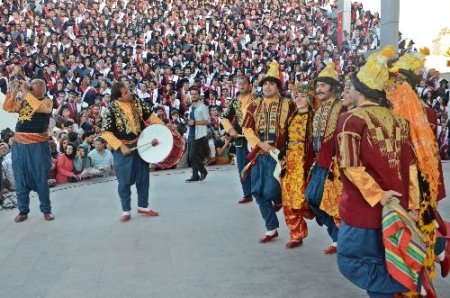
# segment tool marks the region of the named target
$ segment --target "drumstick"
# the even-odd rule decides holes
[[[139,148],[146,146],[154,147],[153,146],[151,143],[152,142],[149,142],[138,146],[131,149],[130,150],[130,151],[134,151],[138,149]]]

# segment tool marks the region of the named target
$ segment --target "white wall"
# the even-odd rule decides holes
[[[2,130],[7,127],[8,127],[13,130],[15,129],[15,127],[17,120],[17,114],[8,113],[6,112],[2,109],[5,96],[1,91],[0,94],[0,130]]]
[[[450,25],[449,19],[450,5],[450,0],[429,0],[425,1],[415,0],[400,0],[399,30],[403,33],[403,37],[413,39],[417,48],[426,46],[431,49],[432,45],[432,40],[438,36],[440,30]],[[363,3],[365,10],[380,12],[381,6],[381,0],[355,0],[354,2],[358,2]]]

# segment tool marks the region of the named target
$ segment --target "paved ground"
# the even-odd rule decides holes
[[[365,293],[349,283],[339,274],[334,256],[324,256],[321,250],[329,244],[326,233],[313,222],[309,224],[310,234],[303,246],[294,250],[285,250],[284,245],[288,240],[288,235],[280,212],[281,227],[279,240],[263,245],[257,243],[257,238],[265,232],[255,202],[244,206],[236,204],[241,193],[235,167],[230,167],[210,168],[210,174],[205,182],[187,185],[183,182],[190,174],[182,170],[151,173],[151,207],[159,211],[162,216],[155,218],[146,218],[135,215],[135,209],[131,221],[125,224],[118,221],[120,210],[115,181],[87,185],[65,189],[54,189],[52,199],[56,221],[46,223],[38,211],[37,200],[33,199],[32,210],[29,220],[18,225],[13,222],[16,211],[0,210],[0,297],[187,297],[365,297]],[[450,297],[450,279],[443,280],[439,278],[435,283],[441,297]],[[444,202],[443,208],[446,218],[450,218],[450,202]],[[450,189],[450,164],[445,164],[446,180]]]

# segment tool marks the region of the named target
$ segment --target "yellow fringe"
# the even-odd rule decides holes
[[[392,90],[387,90],[386,94],[388,99],[392,103],[394,112],[398,115],[404,118],[409,122],[410,130],[410,137],[417,160],[419,169],[425,179],[429,184],[430,188],[430,202],[433,208],[435,208],[438,194],[439,176],[439,166],[437,141],[421,105],[417,95],[407,82],[398,83]]]

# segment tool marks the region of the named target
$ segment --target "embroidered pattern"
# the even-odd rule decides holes
[[[351,111],[352,114],[364,120],[368,127],[368,133],[370,137],[369,142],[373,141],[380,147],[381,155],[387,157],[389,161],[389,165],[391,168],[399,166],[400,160],[400,146],[405,142],[409,135],[408,125],[406,121],[395,115],[385,108],[378,106],[366,107],[356,108]]]
[[[18,119],[20,122],[29,121],[31,120],[33,116],[36,112],[41,113],[51,113],[53,104],[52,100],[45,98],[41,100],[36,99],[32,94],[28,93],[22,102],[21,110],[20,108]]]
[[[223,114],[223,118],[229,119],[234,117],[234,119],[231,119],[230,122],[235,121],[242,127],[244,118],[244,114],[242,108],[242,97],[236,97],[230,104],[226,109]],[[251,93],[249,101],[249,105],[255,101],[254,97]]]
[[[324,186],[324,190],[321,203],[319,208],[324,211],[335,219],[335,220],[340,218],[339,211],[338,209],[341,196],[343,190],[343,186],[342,182],[339,177],[340,177],[339,166],[335,158],[333,158],[332,166],[331,171],[333,174],[333,179],[326,179]]]
[[[329,140],[333,137],[339,115],[342,108],[342,101],[335,99],[329,99],[324,103],[320,106],[317,112],[314,117],[313,124],[313,136],[316,138],[323,138],[324,143]]]
[[[285,131],[287,128],[289,113],[289,104],[290,100],[288,99],[284,99],[281,103],[281,107],[279,119],[282,120],[278,122],[280,127],[280,131]]]
[[[144,114],[144,110],[146,106],[140,104],[136,101],[129,105],[130,111],[126,111],[122,109],[117,101],[116,101],[111,104],[107,115],[103,123],[103,130],[109,131],[113,129],[112,124],[112,117],[116,118],[115,119],[115,125],[117,130],[125,132],[128,134],[139,134],[141,130],[141,122]],[[129,122],[134,120],[134,123]],[[147,112],[150,114],[150,111]]]
[[[238,100],[234,102],[235,116],[235,121],[237,121],[240,126],[242,126],[243,118],[242,105],[242,101],[240,100]]]
[[[337,123],[340,113],[342,109],[342,101],[338,100],[336,100],[333,105],[329,114],[328,119],[326,126],[324,138],[324,142],[326,142],[333,138]]]
[[[313,136],[316,137],[323,137],[325,133],[326,125],[328,117],[328,115],[330,111],[334,101],[334,98],[333,100],[329,100],[322,104],[319,108],[314,116],[313,123]]]
[[[295,209],[300,209],[306,211],[308,210],[307,204],[304,193],[305,187],[304,171],[305,153],[304,143],[306,138],[306,133],[308,118],[308,113],[303,114],[296,114],[291,121],[288,129],[289,141],[285,161],[286,176],[281,180],[282,196],[282,200],[283,206],[289,207]]]
[[[262,115],[259,117],[259,121],[257,126],[259,134],[264,136],[264,140],[270,140],[269,135],[276,135],[277,125],[277,118],[278,114],[279,102],[271,103],[267,106],[263,101],[261,109]]]
[[[33,115],[34,115],[35,111],[26,101],[23,101],[23,105],[19,113],[18,119],[20,122],[29,121],[31,120]]]
[[[261,99],[257,104],[256,112],[254,113],[255,119],[255,127],[261,136],[262,133],[265,137],[265,140],[269,140],[269,134],[275,135],[275,139],[285,130],[287,123],[289,111],[289,100],[280,98],[278,102],[274,102],[267,105]]]
[[[354,167],[358,167],[363,165],[359,157],[360,153],[360,135],[352,132],[344,131],[337,136],[337,140],[339,145],[339,165],[341,168]]]

